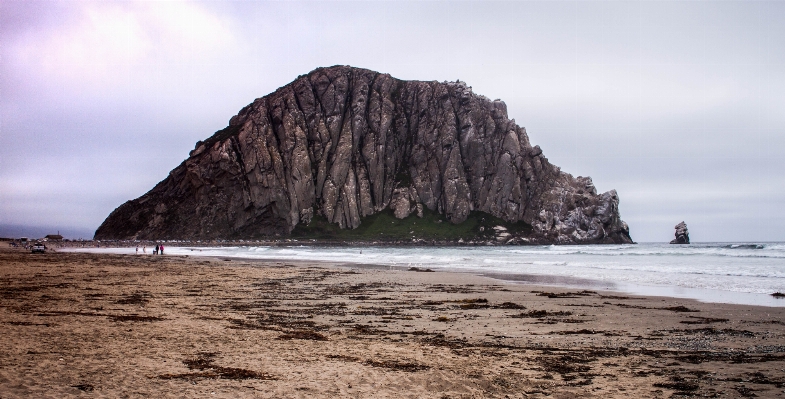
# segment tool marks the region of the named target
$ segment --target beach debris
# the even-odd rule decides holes
[[[459,307],[464,310],[471,309],[482,309],[489,308],[488,300],[484,298],[478,298],[474,299],[463,299],[456,302],[460,303]]]
[[[456,302],[463,303],[488,303],[488,300],[484,298],[477,298],[473,299],[464,299],[456,301]]]
[[[427,337],[423,338],[421,342],[429,345],[436,346],[445,347],[453,349],[459,349],[476,346],[471,344],[464,338],[446,338],[444,334],[438,333],[431,337]]]
[[[550,312],[546,310],[529,310],[531,311],[521,313],[516,315],[512,315],[509,317],[516,318],[540,318],[556,316],[571,316],[573,313],[569,311],[552,311]]]
[[[675,306],[662,308],[660,309],[676,312],[699,312],[699,310],[691,309],[681,305],[677,306]]]
[[[622,303],[603,302],[603,304],[608,305],[612,305],[624,308],[640,309],[653,310],[659,309],[660,310],[667,310],[675,312],[700,312],[699,310],[691,309],[686,307],[682,305],[669,307],[660,308],[643,306],[644,305],[630,305]],[[687,324],[692,324],[690,323],[684,323]]]
[[[85,383],[83,384],[72,385],[71,387],[76,388],[82,391],[86,392],[90,392],[94,391],[94,386],[90,384]]]
[[[684,320],[679,322],[682,324],[702,324],[721,323],[728,322],[730,319],[722,318],[711,318],[707,317],[689,316],[693,320]]]
[[[442,284],[433,284],[428,287],[428,290],[432,292],[438,292],[449,293],[453,294],[456,293],[469,294],[485,292],[477,289],[469,285],[452,284],[448,285]]]
[[[176,379],[184,379],[188,380],[201,379],[219,379],[242,380],[250,379],[263,380],[277,380],[278,378],[268,373],[263,373],[245,369],[219,366],[214,363],[214,358],[218,353],[202,352],[197,354],[197,358],[183,360],[183,363],[191,370],[199,370],[198,372],[174,374],[167,374],[159,375],[158,378],[167,380]]]
[[[747,387],[743,384],[739,385],[734,388],[742,397],[757,397],[758,395],[754,393],[754,392],[758,390]]]
[[[154,316],[142,316],[135,314],[131,314],[129,315],[108,315],[109,318],[116,322],[125,322],[129,321],[138,322],[150,322],[166,320],[162,318]]]
[[[669,242],[671,244],[690,244],[689,235],[686,223],[682,221],[674,227],[676,231],[675,232],[675,239]]]
[[[521,310],[526,309],[526,307],[512,302],[504,302],[500,304],[492,306],[493,308],[498,309],[514,309]]]
[[[73,286],[73,284],[63,283],[58,283],[56,284],[39,284],[33,285],[11,286],[0,287],[0,299],[12,299],[21,298],[33,292],[36,292],[53,288],[68,288]]]
[[[393,360],[388,360],[378,361],[369,359],[362,363],[367,366],[386,368],[401,371],[410,372],[414,372],[426,370],[430,369],[430,366],[415,363],[401,362]]]
[[[233,319],[230,320],[231,326],[227,327],[233,329],[246,329],[269,330],[277,331],[294,330],[305,330],[318,331],[327,330],[329,327],[325,325],[319,324],[310,320],[305,316],[294,316],[275,313],[258,313],[255,320]]]
[[[602,299],[608,299],[623,300],[636,299],[627,296],[607,295],[600,295],[599,297]]]
[[[142,305],[147,304],[148,300],[147,298],[151,295],[148,293],[141,292],[137,292],[126,296],[114,302],[117,304],[136,305]]]
[[[379,360],[367,359],[363,361],[358,357],[340,354],[326,355],[327,359],[349,362],[359,362],[364,365],[375,367],[386,368],[401,371],[410,372],[414,372],[431,369],[429,366],[412,362],[404,362],[393,360]]]
[[[741,330],[729,328],[721,329],[716,329],[712,327],[707,328],[703,328],[690,330],[680,330],[687,333],[698,333],[706,335],[724,335],[733,336],[754,337],[757,335],[751,331],[745,330]],[[679,330],[672,330],[672,332],[678,332]]]
[[[581,329],[579,330],[569,330],[553,332],[553,334],[564,335],[570,335],[589,334],[589,335],[593,334],[606,333],[602,331],[598,331],[587,329]]]
[[[433,272],[435,271],[429,268],[424,269],[417,267],[411,267],[407,270],[409,271],[422,272]]]
[[[351,356],[338,354],[339,355],[327,355],[326,357],[329,359],[334,360],[338,360],[346,362],[356,362],[360,360],[358,357]]]
[[[688,393],[700,388],[699,384],[693,381],[686,380],[684,377],[678,376],[673,376],[670,378],[671,382],[661,383],[656,383],[652,385],[655,387],[664,388],[679,391],[681,392],[675,395],[682,395],[686,392],[688,396],[693,396]]]
[[[388,335],[395,333],[387,330],[377,329],[372,326],[368,325],[357,324],[352,327],[351,331],[357,335]]]
[[[761,372],[754,372],[752,373],[748,373],[749,378],[750,376],[749,382],[757,384],[768,385],[773,385],[779,388],[785,387],[785,380],[771,379]]]
[[[570,355],[562,355],[564,356],[548,357],[539,357],[535,359],[543,368],[546,372],[554,372],[562,375],[562,376],[573,373],[584,373],[590,371],[591,367],[586,364],[595,360],[595,358],[574,356]]]
[[[48,323],[35,323],[27,321],[9,321],[4,323],[11,325],[24,326],[40,326],[49,327],[54,325],[56,324]]]
[[[776,298],[785,298],[785,293],[779,292],[775,292],[770,295]]]
[[[317,332],[309,330],[296,330],[284,334],[278,337],[279,340],[288,340],[295,339],[308,340],[327,341],[328,339],[326,336]]]
[[[707,362],[725,362],[741,364],[747,364],[771,362],[778,362],[785,361],[785,354],[781,354],[781,351],[777,350],[773,352],[764,352],[745,350],[747,351],[729,351],[731,350],[719,351],[693,350],[695,351],[689,351],[683,354],[677,354],[672,359],[682,362],[694,364],[699,364]],[[654,353],[651,351],[645,351],[649,354]]]
[[[542,296],[547,297],[552,299],[555,298],[577,298],[582,296],[586,296],[597,295],[596,291],[582,290],[584,291],[572,292],[567,292],[559,293],[539,291],[530,291],[535,294],[536,292],[537,296]]]

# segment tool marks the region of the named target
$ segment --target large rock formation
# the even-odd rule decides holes
[[[230,120],[229,126],[197,144],[189,157],[149,192],[116,208],[96,231],[95,239],[185,239],[252,238],[289,234],[298,224],[309,224],[315,215],[348,230],[359,227],[365,217],[390,208],[399,219],[429,209],[455,224],[463,222],[472,211],[484,212],[509,222],[525,221],[533,228],[524,243],[631,243],[627,225],[619,218],[619,198],[614,190],[599,195],[589,177],[574,177],[549,163],[538,146],[531,146],[525,130],[508,118],[505,102],[477,95],[463,82],[400,81],[387,74],[345,66],[319,68],[247,106]]]
[[[690,244],[688,229],[686,223],[682,221],[674,227],[675,229],[675,239],[670,242],[670,244]]]

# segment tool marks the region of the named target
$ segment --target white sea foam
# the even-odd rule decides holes
[[[785,243],[702,243],[687,245],[650,244],[624,245],[499,247],[315,247],[303,246],[281,247],[167,247],[167,254],[233,257],[252,259],[327,261],[353,264],[371,264],[404,267],[416,266],[434,269],[512,275],[553,276],[599,282],[607,287],[650,294],[652,289],[663,288],[668,295],[680,294],[684,296],[713,301],[762,304],[773,306],[785,306],[785,300],[772,299],[768,294],[785,291]],[[739,299],[731,293],[748,294],[758,299]],[[110,248],[100,252],[111,252]]]

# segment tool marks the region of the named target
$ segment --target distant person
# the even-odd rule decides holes
[[[158,254],[159,249],[159,245],[157,244],[156,244],[153,254],[156,255]]]
[[[146,246],[147,245],[143,246],[143,253],[147,254],[146,253]]]
[[[164,247],[161,243],[160,248],[160,255],[163,255],[164,253]]]
[[[138,244],[136,247],[136,253],[138,256],[139,249]]]

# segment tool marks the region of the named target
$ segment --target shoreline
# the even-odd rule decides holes
[[[292,261],[260,262],[184,256],[141,256],[64,252],[37,254],[0,249],[0,324],[6,344],[0,351],[0,390],[4,397],[78,396],[86,392],[103,397],[134,396],[184,397],[390,397],[607,398],[691,396],[783,397],[785,366],[785,309],[708,303],[672,298],[629,296],[616,293],[516,284],[464,273],[388,270]]]
[[[785,307],[785,298],[779,298],[768,294],[662,285],[651,285],[622,281],[605,280],[553,274],[537,274],[518,272],[488,271],[477,268],[472,269],[414,265],[388,265],[347,261],[250,257],[223,255],[201,255],[197,253],[183,254],[182,250],[191,247],[172,247],[177,253],[168,256],[183,256],[213,258],[228,258],[252,262],[303,262],[322,263],[327,266],[344,264],[348,266],[382,269],[406,270],[412,266],[425,269],[432,268],[436,271],[452,273],[465,273],[493,278],[502,281],[529,285],[575,289],[601,290],[629,295],[690,299],[708,303],[719,303],[771,307]],[[107,248],[67,248],[60,248],[65,252],[112,253],[126,253],[116,250],[125,248],[130,252],[131,247]],[[152,255],[139,253],[138,255]]]

